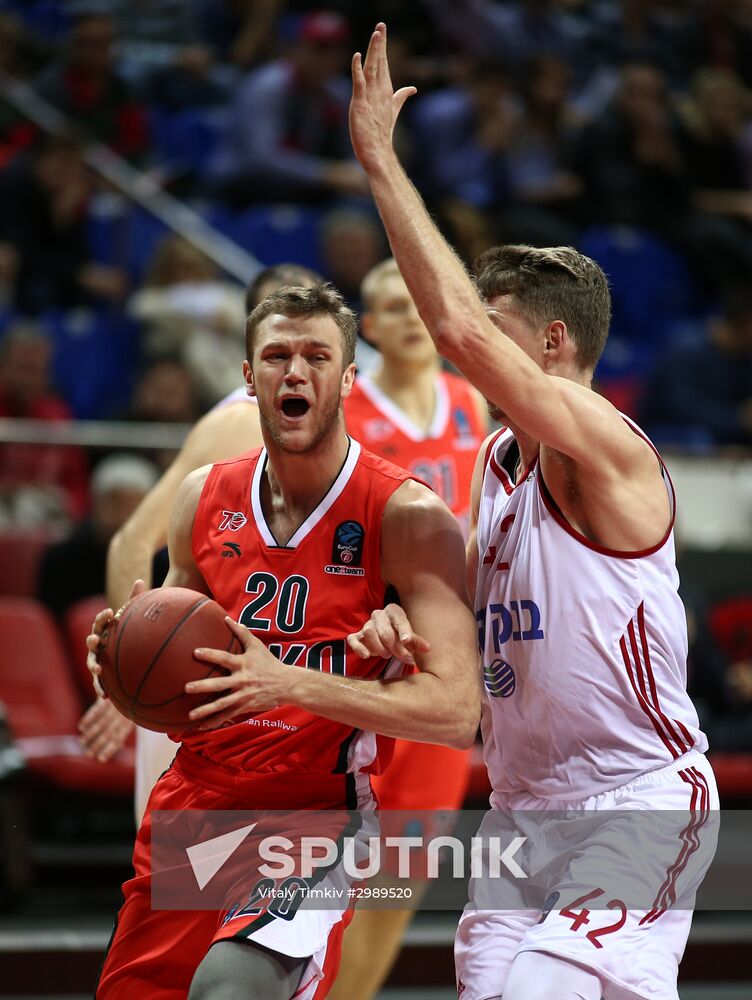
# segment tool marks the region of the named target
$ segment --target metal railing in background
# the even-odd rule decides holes
[[[84,147],[84,161],[97,173],[119,191],[151,213],[201,251],[227,273],[246,285],[263,266],[257,259],[213,227],[196,211],[165,192],[149,174],[139,171],[103,144],[91,142]],[[0,70],[0,97],[20,114],[49,134],[58,134],[71,127],[65,116],[56,108],[38,95],[33,88]]]
[[[0,443],[14,443],[48,445],[69,445],[108,449],[179,449],[191,428],[192,424],[174,423],[107,421],[55,421],[12,419],[0,419]]]
[[[677,534],[683,545],[708,552],[725,550],[752,551],[752,457],[748,455],[702,456],[667,451],[664,457],[676,489],[678,505]],[[67,445],[104,449],[172,450],[180,448],[192,425],[114,421],[73,421],[57,422],[0,418],[0,445],[7,443]]]

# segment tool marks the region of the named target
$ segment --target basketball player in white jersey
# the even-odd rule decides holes
[[[150,587],[153,555],[166,543],[169,516],[178,488],[187,475],[200,466],[226,459],[260,446],[262,442],[257,404],[241,385],[198,421],[189,434],[175,460],[111,542],[108,553],[107,580],[108,600],[112,607],[121,607],[128,598],[134,580],[141,579]],[[79,725],[83,745],[91,755],[102,761],[109,759],[120,750],[135,727],[106,700],[98,699],[84,714]],[[135,809],[137,823],[141,820],[146,802],[156,780],[169,765],[175,753],[175,744],[164,735],[136,727]],[[320,277],[307,268],[294,264],[280,264],[262,270],[250,283],[246,291],[246,311],[250,312],[266,296],[283,285],[312,286]]]
[[[682,892],[691,894],[703,875],[692,859],[698,831],[719,803],[713,775],[704,754],[708,745],[685,689],[686,623],[678,593],[673,541],[674,497],[664,465],[644,435],[591,388],[593,372],[608,332],[611,299],[601,268],[571,248],[498,247],[482,256],[476,288],[433,224],[392,149],[392,132],[399,110],[415,88],[393,92],[386,56],[386,28],[380,23],[372,36],[365,62],[354,56],[351,134],[356,155],[366,171],[396,259],[420,313],[439,350],[480,390],[507,427],[483,447],[473,480],[477,537],[470,543],[470,567],[484,668],[484,745],[496,809],[555,810],[690,810],[690,826],[677,832],[674,859],[656,876],[655,897],[638,911],[609,896],[608,885],[585,885],[550,912],[482,909],[471,899],[458,928],[456,947],[458,992],[463,1000],[677,1000],[677,969],[689,931],[691,911],[671,907]],[[393,605],[362,630],[363,653],[392,648],[410,626]],[[622,863],[640,879],[647,851],[625,851]]]

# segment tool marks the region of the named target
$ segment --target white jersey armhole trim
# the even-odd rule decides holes
[[[651,441],[633,421],[625,415],[620,413],[622,418],[632,431],[649,445],[659,461],[663,480],[666,488],[671,508],[671,514],[668,527],[662,538],[654,545],[641,550],[617,550],[602,546],[592,541],[575,529],[564,516],[555,501],[548,488],[539,465],[537,478],[539,490],[545,506],[556,522],[572,537],[586,547],[602,555],[614,558],[635,559],[653,555],[665,546],[672,534],[675,522],[677,509],[675,489],[663,459]]]

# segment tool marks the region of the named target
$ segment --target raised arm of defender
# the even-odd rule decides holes
[[[386,27],[380,23],[372,35],[365,63],[357,53],[352,62],[353,96],[350,111],[350,127],[354,151],[366,171],[396,259],[416,305],[441,354],[455,364],[471,382],[525,434],[595,472],[645,475],[655,479],[657,465],[641,442],[626,427],[616,411],[607,402],[570,379],[550,376],[508,337],[501,335],[492,311],[490,316],[459,260],[433,224],[421,200],[398,161],[392,145],[392,133],[399,111],[415,88],[403,88],[394,94],[386,54]],[[566,351],[568,335],[564,322],[551,323],[546,351]]]

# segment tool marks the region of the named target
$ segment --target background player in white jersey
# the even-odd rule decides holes
[[[108,552],[107,573],[107,597],[112,607],[120,607],[126,602],[134,579],[142,579],[148,588],[152,583],[152,560],[155,552],[166,544],[169,516],[178,488],[185,477],[196,468],[211,462],[221,461],[261,445],[262,441],[256,402],[243,385],[218,404],[195,424],[173,462],[111,542]],[[109,700],[98,699],[84,715],[79,725],[82,743],[91,755],[104,762],[118,752],[134,728],[133,724],[116,711]],[[175,744],[164,735],[136,727],[136,768],[135,801],[136,820],[140,822],[150,791],[158,777],[169,765],[175,753]],[[313,271],[299,265],[284,263],[261,270],[249,284],[246,291],[245,305],[248,313],[266,296],[283,285],[310,287],[320,278]]]
[[[699,825],[718,801],[712,772],[703,754],[707,744],[685,690],[686,625],[678,596],[673,544],[673,496],[663,464],[645,437],[591,388],[593,372],[608,332],[611,299],[601,268],[571,248],[500,247],[483,256],[477,290],[429,218],[393,151],[392,132],[399,110],[414,88],[393,92],[386,56],[386,28],[380,24],[373,34],[364,66],[355,54],[350,122],[354,151],[366,171],[401,273],[440,352],[457,366],[484,395],[510,430],[485,448],[477,469],[478,534],[470,548],[485,677],[484,742],[496,806],[531,809],[689,809]],[[674,888],[670,882],[656,885],[655,906],[614,916],[614,908],[586,911],[582,900],[561,900],[581,910],[512,914],[467,907],[457,939],[458,989],[464,1000],[578,1000],[675,999],[677,971],[692,913],[668,908]],[[684,831],[677,838],[676,866],[692,889],[702,872],[689,871]],[[400,631],[400,612],[392,609],[371,627],[380,628],[381,644],[391,622]],[[609,896],[601,886],[591,886],[591,896]],[[625,852],[624,865],[641,861]]]

